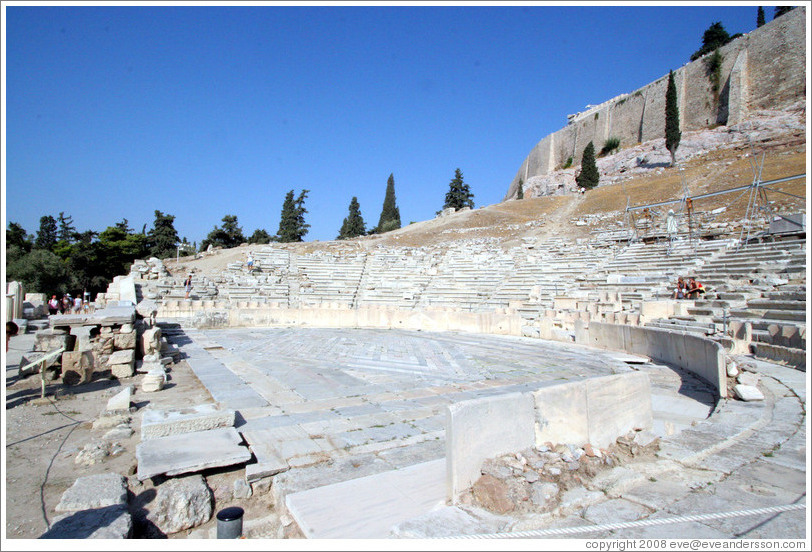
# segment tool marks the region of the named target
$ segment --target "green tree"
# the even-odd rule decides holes
[[[595,150],[593,142],[591,140],[583,151],[581,166],[581,170],[575,179],[578,186],[588,189],[594,188],[598,185],[600,176],[595,159]]]
[[[252,235],[248,239],[248,243],[253,244],[267,244],[272,241],[272,237],[266,230],[262,229],[256,229]]]
[[[87,291],[92,295],[105,291],[112,278],[108,273],[112,271],[105,268],[108,260],[101,244],[97,240],[99,234],[93,230],[75,234],[75,241],[71,246],[70,254],[65,259],[66,266],[71,279],[71,289]]]
[[[10,222],[6,232],[6,249],[12,246],[16,247],[25,252],[30,251],[33,245],[31,236],[29,236],[24,228],[19,224],[14,222]]]
[[[290,190],[286,195],[282,208],[279,229],[277,233],[278,240],[283,243],[296,242],[301,242],[308,231],[310,225],[305,222],[304,216],[307,212],[304,206],[304,202],[310,190],[302,190],[298,198],[294,200],[294,190]]]
[[[165,214],[158,210],[154,210],[154,214],[155,218],[152,229],[147,233],[147,242],[151,255],[160,259],[170,258],[176,255],[177,251],[176,247],[180,240],[174,225],[175,216],[169,214]]]
[[[776,6],[774,9],[774,19],[792,10],[796,6]]]
[[[229,248],[237,246],[247,241],[244,236],[241,229],[238,224],[238,217],[235,215],[225,215],[222,220],[222,227],[215,226],[205,239],[201,242],[201,251],[206,249],[209,245]]]
[[[29,291],[50,294],[62,294],[71,290],[69,276],[65,263],[54,253],[46,249],[37,248],[29,252],[11,259],[7,258],[8,263],[6,269],[6,281],[18,281],[22,283],[25,289]]]
[[[728,43],[735,37],[731,37],[720,22],[715,22],[703,33],[703,42],[702,47],[691,55],[691,62],[707,54]]]
[[[57,241],[57,223],[53,216],[47,215],[40,218],[40,226],[34,245],[37,249],[52,250]]]
[[[364,221],[360,211],[360,206],[357,200],[357,197],[353,197],[349,205],[349,214],[344,220],[337,239],[342,240],[365,235],[366,230]],[[388,219],[386,223],[390,222]]]
[[[680,142],[681,136],[677,91],[673,72],[669,70],[669,76],[665,101],[665,142],[667,150],[670,152],[672,166],[676,165],[676,152]]]
[[[64,212],[60,212],[58,219],[59,227],[56,240],[69,243],[73,241],[76,230],[73,224],[73,220],[71,216],[65,216]]]
[[[474,204],[473,200],[474,194],[470,192],[469,186],[464,182],[461,170],[457,167],[454,178],[450,182],[448,191],[445,197],[444,209],[453,207],[457,211],[465,207],[473,208]]]
[[[399,210],[396,203],[395,191],[394,186],[395,186],[393,173],[388,178],[384,201],[378,224],[375,229],[377,234],[392,230],[401,228],[401,220]]]
[[[757,28],[763,26],[765,23],[765,14],[764,10],[762,6],[758,6],[757,17]]]
[[[524,199],[523,180],[521,177],[518,183],[517,197],[518,201]]]
[[[112,281],[115,276],[128,273],[133,260],[146,257],[149,253],[148,241],[147,236],[139,233],[134,235],[128,228],[126,220],[121,223],[108,227],[99,234],[98,251],[100,262],[100,275]]]

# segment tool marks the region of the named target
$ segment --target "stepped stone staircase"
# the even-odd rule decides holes
[[[526,238],[521,245],[507,250],[490,241],[475,240],[448,248],[380,246],[369,251],[331,249],[302,254],[272,245],[253,248],[256,266],[250,273],[242,263],[234,263],[225,270],[196,275],[192,302],[184,302],[183,276],[139,281],[142,297],[154,297],[169,310],[240,307],[271,308],[319,307],[348,309],[378,307],[412,310],[439,308],[472,312],[513,311],[531,328],[550,322],[559,338],[573,339],[577,320],[633,324],[696,333],[728,343],[732,324],[749,324],[752,330],[751,349],[763,358],[786,361],[799,366],[806,346],[806,236],[791,235],[768,239],[760,237],[745,243],[730,235],[706,240],[692,239],[623,245],[607,240],[572,241]],[[673,289],[678,276],[696,277],[708,291],[701,299],[673,301]],[[665,315],[653,316],[642,313],[645,302],[671,303],[673,308]],[[536,329],[525,335],[540,335]]]

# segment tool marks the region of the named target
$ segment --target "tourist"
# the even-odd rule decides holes
[[[81,295],[76,294],[78,295],[74,298],[73,305],[73,313],[77,314],[81,313],[82,309],[82,300]]]
[[[192,288],[192,276],[190,273],[184,283],[185,289],[185,298],[188,299]]]
[[[705,291],[704,286],[693,278],[689,278],[687,286],[686,295],[689,298],[697,299],[704,295]]]
[[[253,268],[254,261],[251,250],[248,252],[247,263],[247,267],[249,272],[251,272]]]
[[[8,352],[10,338],[17,335],[19,328],[15,322],[11,321],[6,321],[6,352]]]
[[[49,313],[50,315],[54,315],[58,312],[59,308],[59,302],[57,299],[56,295],[52,295],[52,297],[48,302],[48,307]]]
[[[686,297],[686,285],[682,276],[678,277],[677,286],[674,291],[674,299],[682,299]]]
[[[60,314],[70,314],[72,303],[72,301],[69,294],[65,294],[61,300],[60,309]]]

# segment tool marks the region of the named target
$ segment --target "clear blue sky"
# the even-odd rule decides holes
[[[591,6],[536,4],[516,6],[430,5],[348,6],[134,6],[5,6],[6,92],[4,187],[5,226],[13,220],[34,235],[42,215],[70,214],[78,230],[102,230],[126,218],[133,229],[151,228],[155,209],[174,215],[179,235],[199,244],[226,214],[236,215],[246,237],[259,227],[276,234],[286,191],[308,189],[306,221],[312,225],[306,241],[335,239],[352,197],[357,195],[367,227],[378,224],[388,175],[394,173],[397,200],[403,224],[430,219],[441,208],[456,167],[461,169],[478,208],[500,202],[527,153],[540,139],[566,125],[567,115],[636,89],[687,63],[710,24],[720,20],[730,34],[754,30],[758,4]],[[768,23],[774,6],[765,6]]]

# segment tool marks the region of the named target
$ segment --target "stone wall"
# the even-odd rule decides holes
[[[605,449],[618,437],[636,429],[648,429],[652,427],[651,387],[648,375],[640,372],[630,372],[543,387],[534,391],[511,393],[462,401],[448,406],[446,413],[446,484],[448,498],[453,501],[479,478],[482,464],[485,459],[535,446],[541,446],[546,442],[583,446],[587,443]]]
[[[781,109],[806,98],[806,7],[799,7],[720,48],[723,58],[719,93],[714,94],[706,69],[706,56],[674,70],[679,100],[680,124],[683,132],[706,128],[719,124],[735,124],[745,120],[750,112],[766,109]],[[504,198],[508,200],[516,196],[519,180],[550,174],[572,157],[574,164],[579,164],[585,147],[591,140],[599,152],[608,137],[620,138],[621,147],[664,137],[665,92],[668,79],[667,75],[631,93],[619,96],[571,117],[568,126],[542,139],[530,152],[515,175]]]
[[[683,368],[701,377],[715,388],[720,398],[727,398],[726,366],[724,350],[719,343],[695,334],[644,327],[591,322],[587,332],[576,334],[576,340],[579,344],[642,355]]]

